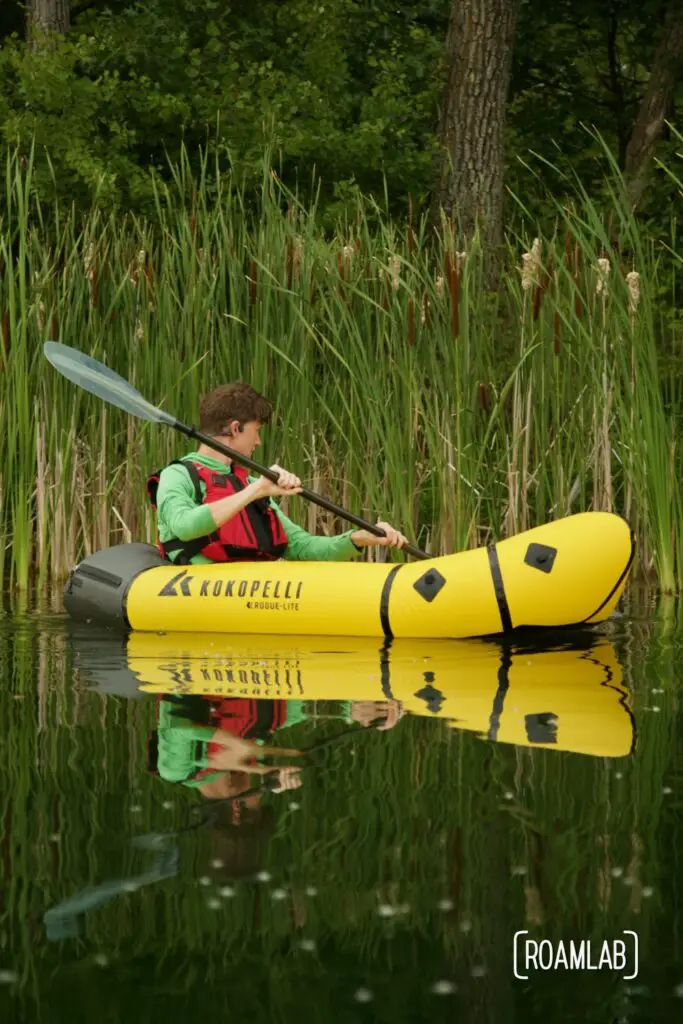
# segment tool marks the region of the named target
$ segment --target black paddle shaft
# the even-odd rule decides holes
[[[277,483],[279,474],[271,469],[262,466],[247,456],[233,450],[193,427],[176,420],[173,425],[175,429],[192,439],[199,441],[247,468],[267,478],[273,483]],[[386,531],[349,511],[302,486],[300,494],[304,498],[311,501],[341,518],[346,520],[378,537],[384,537]],[[417,559],[427,559],[433,556],[408,543],[401,550]]]
[[[234,802],[242,802],[255,795],[259,795],[277,788],[279,784],[278,777],[274,774],[270,776],[264,776],[259,784],[246,790],[239,794],[214,800],[206,805],[195,807],[194,811],[199,812],[197,820],[174,833],[176,835],[194,830],[208,821],[218,806]],[[304,763],[293,767],[298,767],[302,769],[315,765],[319,759],[315,756],[324,753],[330,748],[364,732],[361,728],[355,726],[300,751],[304,758]],[[370,723],[370,727],[376,726],[381,720],[381,716]],[[273,774],[278,769],[273,765]],[[270,757],[276,757],[276,752]],[[248,768],[243,769],[248,773]]]

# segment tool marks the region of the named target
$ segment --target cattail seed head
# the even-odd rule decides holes
[[[611,265],[609,260],[605,258],[599,258],[595,266],[597,276],[595,294],[598,295],[602,294],[606,287],[611,269]]]
[[[399,257],[395,256],[390,256],[388,261],[389,265],[389,271],[391,280],[391,284],[394,291],[398,291],[400,284],[400,270],[401,262]]]
[[[522,289],[526,291],[539,283],[541,264],[541,242],[540,238],[535,238],[530,251],[522,255],[521,281]]]
[[[635,314],[640,298],[640,275],[637,271],[633,270],[626,275],[626,280],[629,291],[629,302],[630,312]]]
[[[295,236],[292,252],[292,264],[294,272],[296,272],[300,269],[303,257],[303,240],[300,235]]]
[[[84,266],[84,271],[87,277],[89,276],[94,266],[95,251],[96,249],[94,241],[90,241],[83,258]]]

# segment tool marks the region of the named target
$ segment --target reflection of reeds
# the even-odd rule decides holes
[[[90,548],[128,538],[151,539],[152,521],[142,485],[145,475],[184,450],[177,436],[132,421],[87,395],[57,376],[39,352],[46,333],[104,359],[154,401],[166,405],[185,420],[195,420],[199,395],[220,380],[245,378],[275,402],[276,420],[265,436],[267,451],[328,496],[370,516],[380,512],[437,552],[458,550],[572,511],[594,507],[627,512],[660,583],[671,590],[683,576],[683,511],[679,492],[668,481],[681,475],[680,388],[664,404],[657,360],[662,338],[654,300],[672,271],[643,241],[632,218],[624,220],[634,267],[625,278],[616,272],[596,296],[598,259],[620,265],[589,202],[558,212],[559,238],[533,240],[518,271],[520,247],[511,245],[499,295],[487,294],[476,236],[466,254],[455,252],[451,227],[429,245],[413,210],[405,232],[360,199],[351,232],[347,223],[326,237],[314,209],[302,211],[276,176],[265,174],[258,219],[249,217],[244,193],[227,177],[219,183],[220,202],[210,202],[204,180],[193,181],[186,163],[180,163],[176,185],[159,196],[158,224],[129,225],[96,211],[79,232],[68,218],[58,226],[44,210],[40,233],[32,234],[25,207],[11,204],[5,212],[7,236],[0,238],[0,366],[12,403],[0,399],[1,479],[0,545],[14,583],[57,577]],[[294,498],[289,511],[313,529],[337,530],[345,525]],[[9,167],[10,185],[31,186],[16,160]],[[7,238],[22,254],[14,260]]]
[[[634,692],[641,735],[637,756],[610,762],[546,750],[526,751],[488,743],[430,720],[406,718],[387,734],[365,730],[327,756],[296,794],[300,809],[292,812],[287,798],[270,797],[278,822],[258,867],[271,873],[271,883],[235,882],[233,896],[223,899],[215,888],[196,884],[211,871],[213,834],[206,827],[180,843],[179,878],[123,895],[87,917],[88,946],[112,960],[172,962],[175,978],[182,963],[201,957],[207,972],[256,951],[292,978],[295,943],[303,936],[315,939],[322,956],[337,943],[362,954],[365,965],[378,965],[390,931],[393,958],[406,940],[418,964],[450,966],[462,991],[482,1000],[482,986],[491,985],[495,999],[510,962],[512,932],[525,924],[551,939],[573,935],[600,941],[632,925],[635,911],[643,950],[669,941],[670,919],[652,920],[647,892],[675,877],[677,832],[667,841],[675,817],[662,815],[664,781],[672,767],[677,743],[673,710],[680,636],[669,620],[636,617],[648,607],[632,606],[634,620],[620,643],[629,649],[627,686]],[[0,930],[13,938],[11,948],[22,977],[18,998],[30,1003],[34,977],[47,984],[46,966],[55,956],[66,973],[83,957],[79,949],[50,946],[40,925],[45,910],[88,885],[136,874],[154,860],[131,846],[130,835],[172,830],[187,823],[198,795],[148,776],[144,761],[147,731],[154,723],[153,701],[104,700],[74,670],[74,651],[62,635],[34,619],[0,635],[0,730],[0,857],[5,883],[0,894]],[[279,743],[303,748],[345,726],[327,718],[314,729],[306,722],[279,734]],[[661,714],[643,714],[651,688],[663,689]],[[290,894],[280,902],[270,896],[276,886]],[[26,712],[38,694],[40,718]],[[483,980],[471,976],[482,965],[489,971]],[[207,906],[208,898],[221,900],[220,911]]]

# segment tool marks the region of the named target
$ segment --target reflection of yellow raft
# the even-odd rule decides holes
[[[236,633],[453,638],[505,633],[518,626],[551,627],[601,622],[612,613],[623,590],[633,554],[632,535],[625,521],[613,514],[595,512],[569,516],[484,548],[422,561],[399,564],[369,563],[268,562],[179,567],[166,564],[148,545],[119,545],[84,559],[72,574],[65,592],[66,609],[76,618],[124,625],[135,631],[201,631]]]
[[[604,637],[592,636],[586,649],[529,650],[479,641],[397,640],[388,645],[366,638],[258,637],[179,633],[174,635],[132,634],[128,637],[127,663],[140,688],[147,692],[313,701],[398,699],[411,714],[443,719],[457,729],[475,730],[485,738],[527,746],[552,746],[558,749],[610,757],[629,755],[633,744],[633,723],[620,666],[611,644]]]

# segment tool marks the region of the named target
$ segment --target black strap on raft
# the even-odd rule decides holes
[[[498,557],[495,544],[492,544],[487,547],[487,551],[490,569],[500,616],[502,629],[503,633],[509,633],[512,629],[512,622],[506,595]]]
[[[397,573],[402,566],[400,564],[393,567],[389,572],[385,580],[381,594],[380,601],[380,622],[386,640],[389,641],[393,639],[393,634],[391,628],[389,614],[389,607],[391,590]]]

